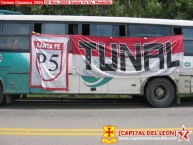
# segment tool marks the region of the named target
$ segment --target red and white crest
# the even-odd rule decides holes
[[[31,49],[31,65],[30,86],[33,87],[41,87],[47,90],[66,90],[68,86],[68,63],[68,49],[67,51],[68,46],[68,42],[70,38],[69,36],[41,35],[35,36],[37,35],[33,35],[32,37],[31,44],[32,44]]]
[[[45,81],[52,81],[56,79],[60,74],[61,73],[63,64],[62,65],[63,55],[63,49],[57,50],[51,50],[37,49],[36,56],[36,68],[38,71],[42,80]]]

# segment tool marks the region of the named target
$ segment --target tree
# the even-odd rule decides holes
[[[48,5],[40,6],[0,6],[0,9],[5,9],[14,11],[18,11],[24,14],[31,14],[60,15],[90,15],[111,16],[116,16],[137,17],[156,18],[177,19],[189,19],[189,20],[193,19],[193,1],[191,0],[185,0],[187,1],[181,0],[114,0],[113,5],[105,6],[94,6],[96,5],[89,6],[85,6],[81,5],[77,6],[57,5],[52,6]]]

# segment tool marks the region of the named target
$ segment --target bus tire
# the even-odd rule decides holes
[[[146,89],[145,93],[147,102],[154,107],[161,108],[167,107],[171,105],[174,101],[175,97],[175,88],[172,83],[172,82],[165,78],[158,78],[154,79],[149,82],[146,83],[148,83]]]
[[[1,82],[0,83],[0,105],[5,103],[5,99],[6,101],[3,89],[3,86]]]

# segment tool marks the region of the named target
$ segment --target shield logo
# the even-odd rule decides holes
[[[104,137],[110,137],[111,138],[115,136],[115,127],[113,126],[105,126],[104,129]]]
[[[63,48],[61,49],[56,50],[40,49],[36,49],[36,67],[39,73],[42,80],[45,81],[52,81],[56,79],[60,74],[62,70],[62,68],[63,62],[62,64],[63,56]]]
[[[115,126],[108,125],[103,127],[104,132],[103,136],[104,136],[101,141],[102,143],[113,144],[111,143],[116,143],[117,141],[117,139],[115,137]]]

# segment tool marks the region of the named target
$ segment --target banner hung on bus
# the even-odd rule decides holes
[[[31,62],[30,75],[30,86],[33,87],[40,87],[46,90],[67,90],[68,88],[68,44],[70,37],[70,36],[40,35],[32,35],[31,40],[31,49],[30,58]]]
[[[180,69],[183,57],[183,36],[179,35],[173,36],[158,37],[144,38],[121,38],[103,37],[85,36],[75,35],[71,37],[72,41],[73,53],[73,58],[74,70],[75,74],[86,76],[97,77],[123,78],[134,77],[143,77],[154,76],[169,75],[173,73],[179,74]]]

